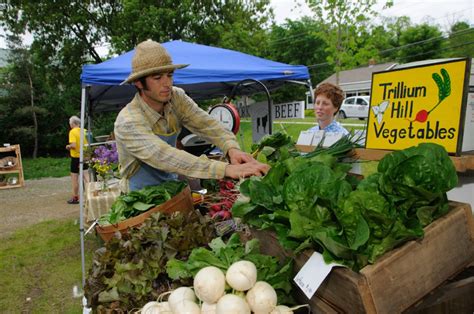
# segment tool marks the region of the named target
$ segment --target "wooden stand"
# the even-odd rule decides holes
[[[445,216],[441,217],[426,227],[424,238],[410,241],[401,246],[386,253],[375,264],[366,266],[358,273],[346,268],[335,268],[324,281],[310,301],[301,293],[297,293],[298,301],[302,304],[308,303],[315,312],[322,313],[399,313],[409,310],[411,306],[415,306],[414,310],[437,305],[431,300],[440,294],[433,294],[429,300],[423,298],[450,278],[461,272],[474,261],[474,220],[469,204],[460,203],[450,201],[450,211]],[[290,257],[294,258],[295,274],[305,264],[312,254],[313,250],[307,250],[295,257],[281,247],[274,232],[253,230],[251,235],[260,240],[262,253],[267,254],[281,258]],[[443,289],[450,290],[459,287],[470,289],[470,279]]]
[[[0,175],[4,175],[8,178],[12,174],[17,177],[17,182],[14,184],[9,184],[7,179],[6,185],[0,185],[0,189],[5,189],[21,187],[25,186],[24,179],[21,154],[20,145],[12,145],[7,147],[0,147],[0,159],[10,156],[14,156],[17,161],[15,166],[10,168],[0,168]]]

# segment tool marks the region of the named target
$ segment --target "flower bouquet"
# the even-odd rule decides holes
[[[115,176],[118,169],[118,155],[116,145],[115,143],[112,143],[99,146],[94,149],[92,156],[90,160],[90,165],[94,170],[100,182],[101,180],[101,191],[108,191],[108,180]]]

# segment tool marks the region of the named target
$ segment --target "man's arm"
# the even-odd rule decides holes
[[[176,109],[176,113],[184,126],[190,130],[191,132],[208,140],[222,150],[225,155],[227,155],[229,150],[233,148],[240,150],[240,146],[237,142],[235,135],[224,127],[221,123],[213,118],[196,104],[190,97],[186,95],[182,89],[174,88],[175,97],[173,99],[173,105]]]
[[[145,123],[135,120],[125,121],[127,120],[118,120],[115,124],[115,136],[117,141],[117,145],[121,145],[128,155],[149,165],[154,168],[171,173],[177,173],[191,177],[202,178],[223,178],[225,175],[225,170],[227,163],[207,159],[194,156],[184,151],[171,146],[157,136],[152,131]]]

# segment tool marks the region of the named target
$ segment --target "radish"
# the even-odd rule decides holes
[[[196,297],[192,289],[188,287],[181,287],[172,291],[170,295],[169,294],[168,303],[170,308],[173,313],[182,313],[177,309],[181,309],[185,301],[190,301],[194,303],[196,299]]]
[[[217,305],[216,303],[212,304],[211,304],[204,302],[203,302],[201,306],[201,314],[216,314]]]
[[[227,294],[222,296],[217,303],[216,310],[216,314],[251,314],[249,306],[246,301],[242,298],[238,296],[231,294]]]
[[[238,291],[245,291],[251,289],[255,285],[257,278],[257,269],[254,263],[244,260],[233,263],[228,269],[226,273],[226,280],[230,287]]]
[[[424,122],[427,120],[429,112],[425,110],[420,110],[416,115],[415,120],[413,121]]]
[[[194,279],[194,290],[198,298],[202,301],[211,304],[215,303],[224,295],[225,291],[225,276],[223,272],[218,268],[213,266],[209,266],[199,270]]]
[[[277,303],[277,295],[275,291],[271,285],[266,282],[262,281],[258,281],[246,294],[246,299],[252,311],[257,314],[269,313],[276,307]]]

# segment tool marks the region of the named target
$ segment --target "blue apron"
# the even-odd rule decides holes
[[[143,187],[150,186],[158,185],[164,182],[169,181],[178,181],[178,174],[174,173],[170,173],[154,168],[143,162],[139,161],[140,165],[139,169],[134,175],[129,178],[129,191],[132,191],[142,189]],[[161,139],[173,147],[176,147],[178,133],[175,129],[172,133],[161,135],[156,135]]]

